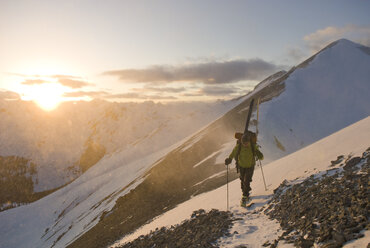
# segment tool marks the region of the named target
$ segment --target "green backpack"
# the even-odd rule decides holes
[[[235,159],[236,161],[236,165],[237,173],[239,173],[239,166],[238,161],[240,153],[241,147],[241,141],[243,137],[244,134],[239,132],[236,132],[235,135],[234,135],[237,140],[238,148]],[[254,146],[257,142],[257,137],[256,133],[252,132],[248,130],[247,138],[248,138],[252,145],[251,145],[253,156],[254,157],[255,157],[255,153]]]

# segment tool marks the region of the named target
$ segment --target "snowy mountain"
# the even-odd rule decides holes
[[[225,184],[225,171],[224,160],[235,144],[234,132],[242,131],[251,98],[261,98],[258,141],[266,158],[264,164],[290,154],[368,116],[370,112],[369,85],[370,49],[346,40],[341,40],[332,44],[300,65],[287,72],[281,72],[268,78],[237,104],[229,112],[188,138],[172,140],[158,147],[153,147],[151,143],[144,143],[143,150],[137,157],[134,151],[119,148],[111,154],[105,156],[77,179],[63,188],[31,204],[8,210],[0,213],[0,223],[6,223],[0,226],[0,247],[91,247],[102,247],[113,243],[124,235],[140,227],[155,217],[200,194],[214,189]],[[155,138],[162,143],[175,132],[160,132]],[[119,133],[117,126],[102,128],[102,136],[109,131]],[[277,170],[266,173],[266,177],[278,176]],[[185,127],[191,126],[192,118],[184,123]],[[230,175],[230,179],[235,179],[237,175],[234,170]],[[252,129],[256,127],[256,120],[252,120]],[[336,156],[338,151],[333,152],[332,156]],[[142,144],[136,148],[141,151]]]
[[[125,153],[123,163],[128,163],[144,155],[149,154],[167,147],[179,141],[221,115],[237,104],[238,101],[207,103],[184,103],[156,104],[152,102],[138,103],[113,103],[97,100],[90,102],[64,103],[57,111],[46,113],[30,102],[18,101],[8,101],[0,99],[0,157],[2,174],[0,207],[5,202],[12,202],[5,205],[13,205],[19,203],[33,201],[37,194],[41,196],[54,189],[71,182],[104,157],[117,153]],[[13,187],[14,182],[18,187]]]
[[[271,154],[273,159],[286,155],[357,121],[368,116],[370,112],[370,100],[368,96],[370,92],[370,72],[369,68],[370,58],[370,48],[359,45],[347,40],[340,40],[331,44],[316,55],[291,70],[283,77],[285,88],[284,92],[277,98],[272,101],[261,104],[260,110],[261,114],[260,121],[260,142],[264,150]],[[280,149],[276,149],[277,143],[281,144]]]

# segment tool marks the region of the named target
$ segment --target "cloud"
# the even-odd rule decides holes
[[[75,92],[67,92],[63,94],[63,97],[79,98],[86,97],[97,98],[104,97],[110,95],[108,92],[102,91],[77,91]]]
[[[9,100],[16,100],[20,99],[20,95],[18,93],[10,91],[1,91],[0,89],[0,99]]]
[[[128,69],[107,71],[102,74],[105,75],[118,77],[122,81],[130,82],[153,83],[165,83],[185,81],[190,82],[202,82],[206,84],[220,84],[233,83],[244,80],[259,80],[276,71],[280,67],[272,63],[267,62],[261,59],[252,59],[250,60],[237,60],[218,62],[217,61],[202,63],[196,63],[179,66],[168,66],[160,65],[154,66],[144,69]]]
[[[228,96],[237,93],[243,90],[238,87],[232,86],[208,85],[202,88],[198,87],[185,88],[185,87],[176,88],[168,87],[158,87],[146,86],[143,88],[136,88],[130,89],[137,92],[152,93],[166,93],[173,94],[184,97],[188,97],[211,96]],[[121,94],[117,95],[109,96],[109,98],[116,98],[117,96],[121,96],[121,98],[130,98],[147,99],[151,98],[156,97],[155,99],[161,99],[159,98],[168,99],[176,99],[176,97],[170,96],[152,95],[148,95],[137,93],[127,93],[125,94]]]
[[[200,94],[210,96],[228,96],[232,94],[237,93],[239,89],[234,87],[226,87],[212,86],[208,86],[201,89],[199,90]]]
[[[74,89],[81,88],[87,86],[91,86],[92,84],[84,81],[78,80],[67,78],[59,78],[58,81],[61,85]]]
[[[54,75],[46,76],[49,77],[59,79],[75,79],[80,80],[81,78],[81,77],[70,75],[65,75],[58,74]],[[40,77],[42,77],[41,75]]]
[[[178,93],[183,92],[187,90],[185,87],[176,87],[178,88],[172,87],[155,87],[146,85],[144,88],[136,88],[132,89],[132,90],[140,92],[152,92],[159,93],[157,92],[164,93]]]
[[[203,94],[199,91],[197,92],[189,93],[185,93],[181,94],[181,96],[188,97],[195,97],[204,96],[204,94]]]
[[[308,47],[313,51],[316,52],[326,46],[327,44],[342,38],[346,38],[366,46],[370,46],[370,26],[347,25],[342,27],[337,27],[329,26],[323,29],[320,29],[313,33],[306,35],[303,39]]]
[[[138,93],[134,93],[130,92],[130,93],[111,94],[108,95],[104,98],[111,99],[128,98],[144,99],[148,99],[143,95]]]
[[[56,78],[58,83],[62,85],[73,89],[77,89],[82,88],[87,86],[91,86],[94,85],[85,81],[84,81],[79,77],[68,75],[27,75],[14,73],[10,73],[13,75],[28,78],[37,78],[35,79],[26,79],[26,80],[22,82],[22,84],[27,85],[36,85],[52,83],[56,83],[55,80]]]
[[[113,94],[110,93],[105,91],[76,91],[74,92],[68,92],[64,93],[63,97],[76,98],[90,97],[91,98],[100,98],[108,100],[111,99],[132,99],[151,100],[173,100],[177,99],[177,98],[173,96],[151,95],[147,95],[134,92],[125,93]]]
[[[60,79],[64,78],[75,79],[81,79],[81,77],[70,75],[64,75],[60,74],[48,75],[33,74],[29,75],[29,74],[16,73],[9,72],[6,74],[19,77],[28,78],[49,78]]]
[[[148,95],[130,92],[130,93],[112,94],[106,96],[105,98],[108,99],[134,99],[151,100],[173,100],[177,99],[176,97],[172,96],[151,95]]]
[[[149,99],[154,100],[175,100],[179,98],[172,96],[165,96],[155,95],[153,96],[149,96],[148,95]]]
[[[28,79],[24,81],[23,80],[22,84],[27,85],[36,85],[48,83],[47,81],[39,79]]]
[[[307,55],[308,54],[301,49],[296,47],[291,47],[287,49],[287,54],[290,59],[292,59],[292,61],[297,62],[303,60]]]
[[[355,42],[366,46],[370,46],[370,26],[346,25],[347,26],[339,27],[329,26],[306,35],[303,37],[304,45],[301,47],[289,47],[286,51],[287,61],[294,64],[299,62],[303,60],[311,54],[317,52],[322,49],[329,44],[337,40],[344,38],[351,40]]]

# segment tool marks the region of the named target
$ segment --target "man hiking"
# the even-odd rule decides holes
[[[237,171],[240,172],[241,187],[243,195],[241,201],[241,206],[245,207],[250,198],[249,199],[251,189],[250,185],[254,171],[256,159],[263,160],[263,155],[260,151],[256,142],[256,134],[252,132],[248,131],[245,135],[241,133],[236,133],[234,137],[238,140],[236,145],[231,153],[228,158],[225,159],[225,165],[229,165],[234,158],[236,162]]]

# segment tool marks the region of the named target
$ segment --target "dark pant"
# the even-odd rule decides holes
[[[252,182],[252,178],[254,171],[254,166],[250,167],[252,168],[244,168],[240,167],[240,172],[241,188],[244,196],[248,197],[251,189],[250,184]]]

